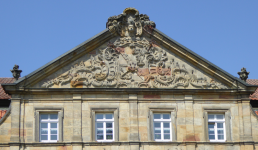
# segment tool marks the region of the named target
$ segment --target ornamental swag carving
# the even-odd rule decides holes
[[[148,15],[139,14],[138,10],[131,8],[126,8],[122,14],[108,18],[107,27],[111,32],[119,35],[112,44],[110,41],[106,47],[98,50],[96,56],[91,56],[89,60],[82,61],[71,67],[71,69],[55,78],[43,83],[41,86],[45,88],[58,87],[58,88],[67,87],[75,88],[78,87],[92,88],[96,87],[107,88],[188,88],[211,89],[224,89],[228,88],[215,80],[198,72],[187,64],[181,61],[177,61],[173,55],[167,53],[167,51],[161,48],[155,41],[149,40],[142,36],[143,29],[148,32],[152,32],[153,28],[155,28],[155,23],[149,20]]]

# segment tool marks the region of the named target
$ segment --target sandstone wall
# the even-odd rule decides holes
[[[100,150],[117,149],[167,150],[178,149],[186,150],[190,149],[203,150],[209,149],[238,150],[254,149],[258,141],[258,118],[252,111],[248,101],[238,100],[234,96],[212,95],[146,95],[124,94],[112,95],[114,94],[68,94],[66,95],[27,95],[19,101],[16,98],[12,105],[12,109],[11,113],[0,126],[0,149],[22,149],[33,150],[46,149],[61,150],[78,149],[91,150],[96,149]],[[35,141],[38,130],[36,127],[35,112],[36,108],[62,108],[63,114],[62,126],[63,141],[55,143],[42,143]],[[116,108],[118,111],[118,130],[119,136],[118,141],[107,143],[99,143],[92,139],[92,117],[93,108]],[[204,113],[206,108],[216,110],[221,108],[226,109],[230,112],[230,130],[230,136],[230,140],[224,143],[214,143],[207,141],[206,137]],[[157,109],[171,110],[175,112],[175,129],[173,135],[173,142],[156,142],[151,139],[151,111]]]

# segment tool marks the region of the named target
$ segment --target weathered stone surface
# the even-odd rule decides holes
[[[109,31],[105,32],[104,42],[99,39],[92,41],[92,45],[84,46],[80,48],[81,53],[78,57],[75,52],[59,59],[57,67],[54,63],[40,71],[42,75],[36,74],[40,78],[34,77],[30,82],[30,77],[24,82],[18,84],[9,92],[12,94],[11,113],[0,122],[0,150],[12,149],[43,150],[47,149],[55,150],[144,150],[241,150],[258,149],[257,143],[258,139],[258,117],[252,111],[247,98],[251,90],[238,83],[241,90],[236,90],[235,78],[226,77],[216,68],[196,56],[192,57],[190,53],[156,32],[154,22],[150,21],[147,15],[139,14],[138,10],[129,7],[120,15],[109,18],[107,25]],[[38,126],[40,113],[58,113],[60,126],[58,132],[62,133],[57,143],[38,143],[40,130]],[[95,113],[114,113],[114,122],[115,142],[98,142],[94,140],[95,134]],[[225,114],[226,118],[227,141],[212,143],[208,140],[207,117],[209,113],[215,113]],[[162,142],[154,142],[153,113],[162,113],[171,114],[171,121],[172,141]],[[41,108],[38,113],[37,108]]]

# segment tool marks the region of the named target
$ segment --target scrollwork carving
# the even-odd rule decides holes
[[[43,83],[41,87],[50,88],[60,88],[64,87],[79,88],[93,88],[97,87],[106,88],[181,88],[190,89],[188,88],[197,89],[226,89],[228,87],[218,82],[214,79],[198,71],[189,65],[176,58],[164,49],[155,43],[155,41],[149,41],[143,37],[138,37],[134,38],[130,37],[122,37],[116,39],[114,43],[110,43],[104,48],[96,50],[97,54],[88,58],[87,60],[79,62],[74,62],[70,70],[67,71],[55,78],[49,80]]]

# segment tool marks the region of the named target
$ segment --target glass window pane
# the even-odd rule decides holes
[[[170,129],[164,129],[164,133],[170,133]]]
[[[106,139],[108,140],[112,140],[113,139],[113,135],[106,135]]]
[[[48,114],[41,114],[40,116],[41,120],[48,120]]]
[[[155,128],[155,133],[161,133],[161,129],[159,128]]]
[[[155,139],[161,139],[161,134],[155,134]]]
[[[112,128],[112,123],[106,123],[106,128]]]
[[[215,134],[214,131],[214,125],[216,124],[208,124],[208,129],[209,135],[214,134]]]
[[[209,134],[215,134],[214,129],[210,128],[209,129]]]
[[[164,139],[170,139],[170,134],[164,134]]]
[[[97,140],[103,140],[103,135],[97,135]]]
[[[165,128],[169,128],[170,127],[170,123],[163,123],[163,127]]]
[[[51,140],[57,140],[57,135],[51,135]]]
[[[57,129],[51,129],[51,134],[57,134]]]
[[[41,135],[41,140],[48,140],[48,135]]]
[[[163,114],[163,119],[170,119],[170,115],[168,114]]]
[[[154,114],[154,119],[161,119],[161,115],[159,114]]]
[[[48,128],[48,123],[41,123],[41,128]]]
[[[154,127],[156,127],[160,128],[161,127],[160,123],[154,123]]]
[[[208,117],[209,121],[210,119],[213,120],[214,120],[214,115],[209,114]]]
[[[223,128],[223,123],[217,123],[217,128]]]
[[[217,133],[220,134],[224,134],[224,131],[220,129],[220,131],[219,129]]]
[[[224,140],[224,135],[218,135],[218,139],[220,140]]]
[[[114,115],[110,114],[106,114],[106,119],[113,119],[112,115],[113,116]]]
[[[51,123],[51,128],[57,128],[57,123]]]
[[[97,114],[96,117],[98,119],[103,119],[103,114]]]
[[[113,133],[113,129],[112,128],[110,129],[106,129],[106,132],[107,134],[110,133],[108,134]]]
[[[48,129],[41,129],[41,134],[48,134]]]
[[[103,123],[97,123],[97,128],[103,128]]]
[[[209,139],[211,140],[215,140],[215,135],[209,135]]]
[[[213,123],[209,123],[208,126],[209,129],[212,128],[214,129],[215,124]]]
[[[56,114],[51,114],[50,117],[50,119],[56,119],[54,120],[58,119],[58,115]]]
[[[224,115],[216,115],[216,119],[219,120],[223,120],[224,119]]]
[[[103,134],[103,129],[99,129],[98,127],[97,132],[97,134]]]

